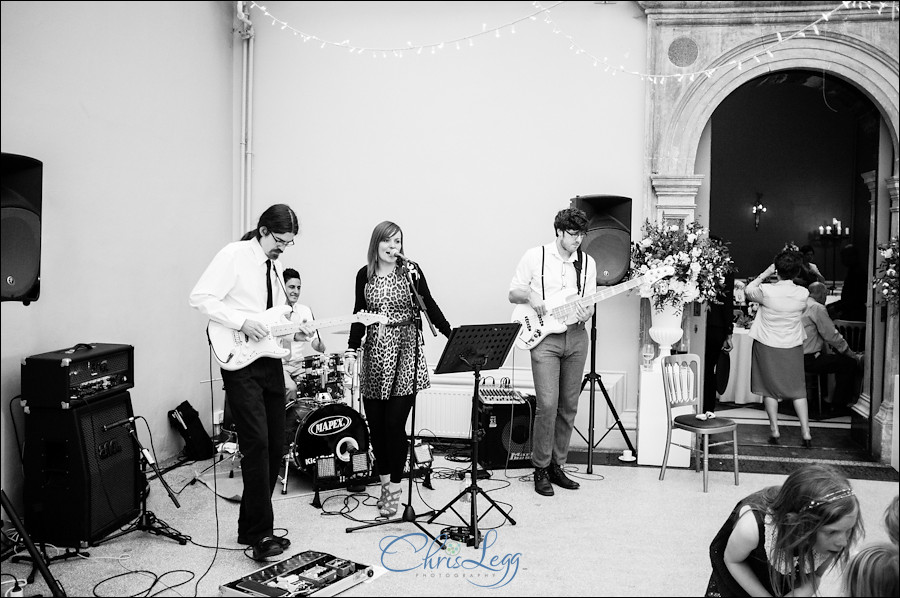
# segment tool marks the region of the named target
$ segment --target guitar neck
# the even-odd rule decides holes
[[[566,320],[570,315],[574,314],[578,304],[587,307],[606,299],[637,287],[644,283],[644,276],[636,278],[612,287],[608,287],[591,294],[565,304],[559,306],[551,310],[552,315],[560,321]]]
[[[270,326],[270,333],[274,336],[284,336],[297,333],[302,325],[311,325],[317,330],[321,328],[326,328],[351,324],[357,321],[357,317],[340,317],[321,320],[313,320],[305,322],[300,322],[286,321],[282,323],[274,324]]]

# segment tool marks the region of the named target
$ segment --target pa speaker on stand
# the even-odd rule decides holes
[[[610,195],[577,196],[570,200],[571,207],[583,210],[589,219],[588,231],[581,245],[581,250],[593,257],[597,264],[597,285],[607,286],[619,283],[627,274],[630,264],[631,240],[630,235],[631,209],[632,199],[626,197]]]
[[[597,286],[608,286],[617,284],[627,275],[630,265],[631,244],[630,233],[631,210],[632,198],[612,195],[577,196],[570,200],[571,207],[582,209],[589,219],[588,231],[581,245],[582,251],[594,258],[597,265]],[[611,399],[596,368],[597,334],[597,313],[596,308],[591,320],[590,339],[590,371],[585,375],[581,388],[582,392],[589,386],[590,399],[588,420],[589,431],[586,439],[576,427],[575,431],[588,443],[587,473],[592,474],[594,450],[616,425],[631,453],[624,453],[620,460],[633,462],[636,453]],[[604,396],[610,412],[615,420],[598,441],[594,441],[595,395],[597,386]]]
[[[42,177],[42,162],[32,158],[15,154],[1,153],[0,158],[0,225],[0,243],[2,249],[0,259],[0,301],[21,301],[25,306],[39,298],[40,288]]]

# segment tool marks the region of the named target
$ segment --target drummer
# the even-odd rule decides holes
[[[309,342],[313,350],[323,353],[327,350],[317,331],[312,341],[295,341],[292,337],[287,337],[283,341],[290,350],[289,354],[283,358],[283,364],[286,395],[286,400],[289,404],[297,398],[298,384],[305,373],[303,354],[305,345]],[[293,309],[289,317],[292,321],[301,322],[314,320],[313,315],[308,306],[298,303],[302,283],[298,271],[292,268],[285,268],[284,273],[285,287],[288,303]]]

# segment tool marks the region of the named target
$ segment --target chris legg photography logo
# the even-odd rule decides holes
[[[503,587],[512,582],[518,571],[521,553],[502,554],[494,548],[500,535],[492,528],[484,534],[477,552],[464,554],[464,546],[442,534],[435,540],[423,533],[412,533],[400,536],[385,536],[378,545],[382,552],[381,563],[387,570],[398,573],[415,572],[415,576],[424,579],[463,579],[479,587],[495,589]]]

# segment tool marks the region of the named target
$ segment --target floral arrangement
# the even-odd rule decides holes
[[[888,243],[879,244],[878,249],[883,261],[878,266],[876,278],[873,283],[873,287],[880,298],[879,301],[888,304],[892,309],[893,313],[900,311],[900,281],[898,281],[898,254],[900,254],[900,247],[898,247],[898,236],[894,236]]]
[[[736,270],[728,249],[721,241],[710,238],[706,229],[695,221],[672,225],[659,225],[647,221],[643,225],[644,239],[632,244],[631,256],[633,266],[630,279],[640,276],[652,269],[667,265],[675,266],[674,275],[640,287],[641,296],[650,298],[655,311],[661,311],[667,304],[679,310],[683,305],[692,301],[721,303],[717,296],[724,287],[725,274]]]

